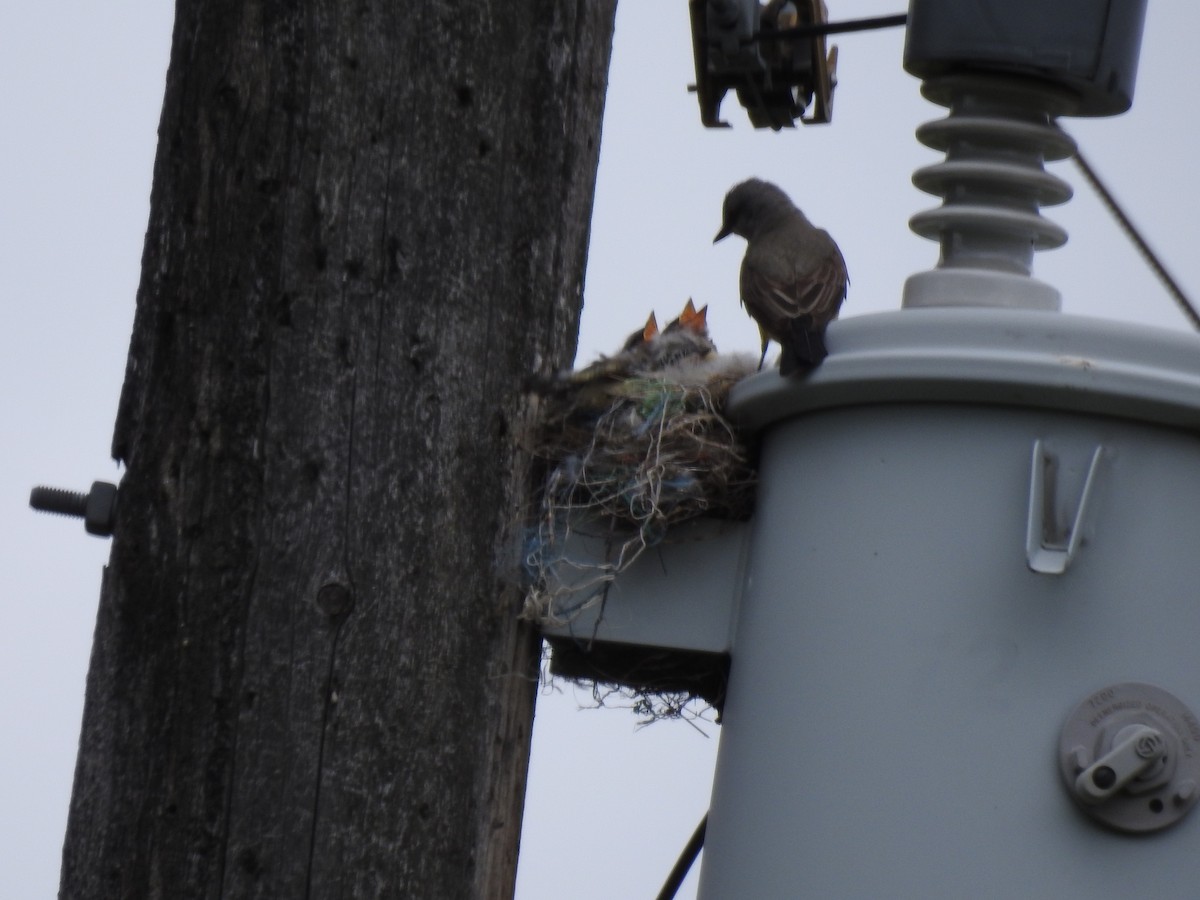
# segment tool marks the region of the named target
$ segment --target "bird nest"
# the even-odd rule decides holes
[[[609,584],[645,551],[661,542],[673,525],[702,515],[743,520],[752,512],[754,476],[746,446],[723,412],[731,386],[756,369],[757,359],[743,355],[720,356],[707,336],[703,310],[696,312],[690,302],[683,315],[659,334],[652,317],[645,330],[632,336],[623,350],[580,371],[561,375],[544,387],[545,414],[534,452],[547,464],[537,517],[526,548],[525,565],[531,582],[524,615],[544,624],[561,624],[602,599]],[[576,536],[603,536],[607,551],[601,557],[581,551]]]

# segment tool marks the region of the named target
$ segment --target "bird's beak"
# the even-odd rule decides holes
[[[713,240],[714,244],[720,241],[732,233],[732,229],[727,225],[723,225],[721,229],[717,234]]]

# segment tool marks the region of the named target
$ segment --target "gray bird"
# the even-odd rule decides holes
[[[713,243],[735,233],[748,241],[740,273],[740,293],[743,306],[759,326],[762,348],[760,370],[770,339],[781,345],[780,372],[785,375],[815,367],[827,356],[823,335],[829,322],[836,318],[846,294],[849,279],[845,262],[837,245],[827,232],[814,226],[778,186],[758,179],[749,179],[730,189],[723,203],[723,224]]]

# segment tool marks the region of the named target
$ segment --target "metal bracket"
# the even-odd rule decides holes
[[[1029,569],[1035,573],[1051,575],[1062,575],[1074,558],[1082,541],[1085,517],[1096,482],[1096,477],[1103,450],[1102,446],[1096,445],[1073,516],[1068,516],[1070,510],[1059,508],[1055,487],[1058,458],[1046,449],[1040,438],[1033,443],[1026,540],[1026,555]]]
[[[831,120],[833,93],[836,83],[837,47],[827,48],[826,36],[831,29],[824,0],[772,0],[761,6],[757,0],[689,0],[696,78],[693,88],[699,101],[702,123],[707,127],[729,127],[719,116],[722,99],[729,90],[735,91],[754,127],[776,130],[793,127],[797,119],[806,124],[826,124]]]

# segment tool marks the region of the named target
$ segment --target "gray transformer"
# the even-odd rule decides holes
[[[723,723],[700,881],[700,898],[1077,898],[1196,895],[1200,876],[1200,719],[1200,470],[1200,336],[1058,314],[1059,292],[1031,278],[1034,251],[1061,245],[1067,234],[1040,216],[1041,205],[1065,201],[1071,190],[1042,165],[1076,153],[1057,117],[1121,113],[1131,103],[1146,0],[911,0],[905,64],[949,115],[917,132],[947,159],[915,174],[918,187],[943,197],[941,208],[913,217],[912,228],[942,245],[937,268],[908,279],[900,312],[857,317],[829,326],[827,360],[802,380],[764,371],[734,387],[726,412],[760,444],[756,509],[749,523],[697,522],[679,528],[617,578],[602,599],[545,631],[556,647],[647,649],[701,669],[696,684],[721,683]],[[579,553],[604,560],[605,541],[595,539]],[[560,583],[574,591],[573,572],[565,566]]]
[[[731,659],[700,885],[700,898],[1050,897],[1187,896],[1200,879],[1200,815],[1191,815],[1200,778],[1200,594],[1200,337],[1144,327],[1037,311],[944,308],[861,316],[830,326],[830,358],[804,381],[763,372],[734,388],[729,413],[761,440],[757,510],[749,523],[703,523],[679,529],[617,580],[604,602],[550,634]]]
[[[761,483],[732,643],[733,660],[702,878],[701,897],[1097,897],[1133,894],[1186,895],[1200,878],[1200,817],[1183,817],[1192,804],[1200,735],[1186,709],[1170,717],[1172,777],[1139,793],[1135,782],[1104,806],[1132,807],[1104,824],[1093,821],[1064,777],[1063,728],[1078,704],[1093,697],[1095,733],[1071,738],[1099,756],[1114,742],[1103,734],[1105,688],[1135,698],[1145,682],[1200,708],[1200,338],[1049,313],[944,309],[861,317],[830,329],[832,357],[809,384],[794,385],[770,374],[745,382],[733,400],[734,414],[762,433]],[[1133,721],[1154,704],[1136,700]]]

